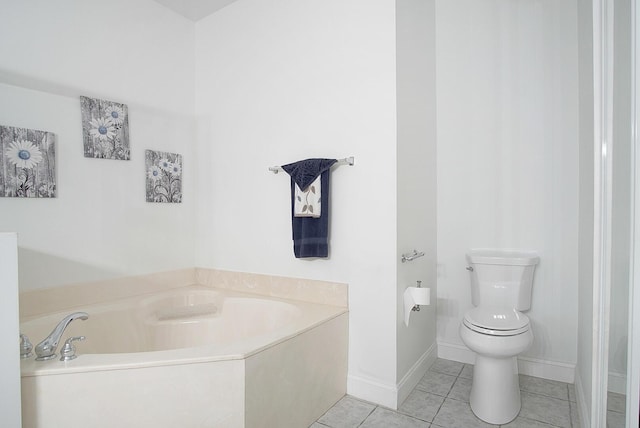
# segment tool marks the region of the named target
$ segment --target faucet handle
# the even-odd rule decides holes
[[[32,356],[32,352],[33,346],[27,336],[21,333],[20,334],[20,356],[23,360]]]
[[[66,340],[61,351],[60,352],[61,356],[60,361],[68,361],[77,358],[77,356],[75,353],[76,349],[72,342],[77,341],[85,340],[87,338],[84,336],[74,336],[76,337],[71,337]]]

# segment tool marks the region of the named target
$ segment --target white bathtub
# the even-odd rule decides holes
[[[57,359],[41,362],[32,359],[22,360],[23,427],[225,427],[248,427],[306,428],[343,395],[346,387],[347,337],[347,309],[343,307],[273,298],[197,285],[192,285],[147,295],[78,307],[22,320],[21,329],[35,344],[46,336],[66,314],[81,310],[89,314],[88,321],[76,320],[69,325],[58,346],[58,355],[65,338],[86,335],[86,341],[76,342],[78,358],[67,363]]]

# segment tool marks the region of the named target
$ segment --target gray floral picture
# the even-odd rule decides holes
[[[182,155],[178,154],[149,150],[145,150],[146,180],[146,202],[177,203],[182,202]]]
[[[126,104],[80,96],[81,105],[84,151],[84,157],[121,160],[130,160],[129,128],[128,121],[128,110]]]
[[[50,132],[6,126],[0,126],[0,197],[39,198],[51,198],[56,196],[55,134]]]

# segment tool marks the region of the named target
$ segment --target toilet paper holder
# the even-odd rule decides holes
[[[408,326],[409,322],[410,314],[415,311],[415,312],[420,311],[421,305],[430,305],[430,288],[423,288],[421,284],[423,282],[418,279],[416,286],[412,287],[407,287],[404,292],[403,297],[404,319],[405,325]]]
[[[420,311],[420,306],[419,304],[415,304],[412,308],[411,310],[414,311]],[[421,280],[417,280],[417,288],[421,288],[421,284],[422,282]]]

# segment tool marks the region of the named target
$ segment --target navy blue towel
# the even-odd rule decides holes
[[[281,166],[291,177],[291,204],[292,226],[295,258],[301,258],[328,257],[329,186],[330,167],[338,160],[334,159],[309,159]],[[321,177],[321,200],[322,212],[319,218],[307,217],[294,217],[295,190],[296,183],[300,189],[304,190],[320,175]]]

